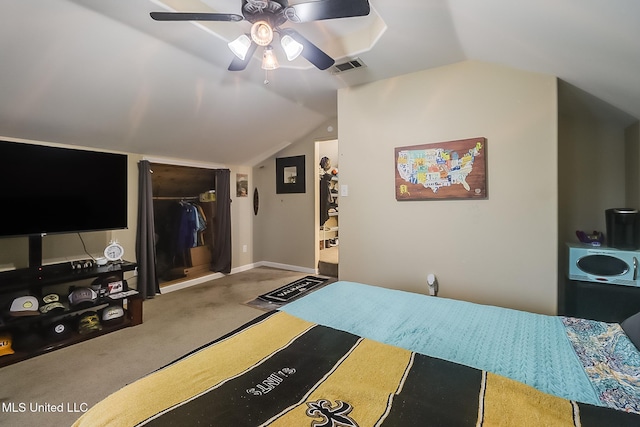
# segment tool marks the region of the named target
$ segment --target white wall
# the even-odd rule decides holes
[[[552,314],[556,312],[557,260],[557,90],[555,77],[514,70],[479,62],[469,61],[338,91],[340,156],[340,183],[348,185],[349,196],[340,198],[340,279],[359,281],[382,286],[426,293],[426,277],[429,272],[439,277],[441,296]],[[488,200],[396,202],[394,190],[394,147],[486,136],[488,163]]]

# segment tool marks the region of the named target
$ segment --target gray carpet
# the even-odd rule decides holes
[[[81,415],[80,411],[91,406],[116,390],[188,352],[217,338],[263,313],[244,304],[249,300],[307,275],[303,273],[260,267],[181,290],[158,296],[144,303],[144,324],[128,328],[12,365],[0,369],[0,425],[28,427],[62,426],[71,424]],[[50,412],[62,404],[63,412]]]

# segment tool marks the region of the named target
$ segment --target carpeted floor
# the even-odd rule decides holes
[[[0,369],[0,425],[28,427],[40,427],[69,425],[80,416],[83,408],[88,408],[119,388],[170,362],[182,355],[221,336],[263,313],[244,304],[255,297],[303,277],[304,273],[261,267],[159,296],[144,303],[144,324],[128,328],[12,365]],[[52,412],[62,407],[62,412]]]

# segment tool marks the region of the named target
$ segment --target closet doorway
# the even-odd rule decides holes
[[[338,203],[339,185],[338,140],[316,141],[316,159],[317,171],[316,199],[319,212],[316,227],[318,234],[319,249],[317,263],[319,274],[338,278],[339,252],[339,208]]]
[[[151,163],[153,196],[154,221],[156,238],[156,261],[158,278],[161,287],[171,285],[213,273],[210,269],[213,252],[216,208],[215,193],[215,170],[202,168],[155,163]]]

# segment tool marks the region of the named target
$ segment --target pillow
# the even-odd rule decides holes
[[[635,314],[624,320],[621,324],[622,328],[626,334],[636,347],[640,350],[640,312]]]

